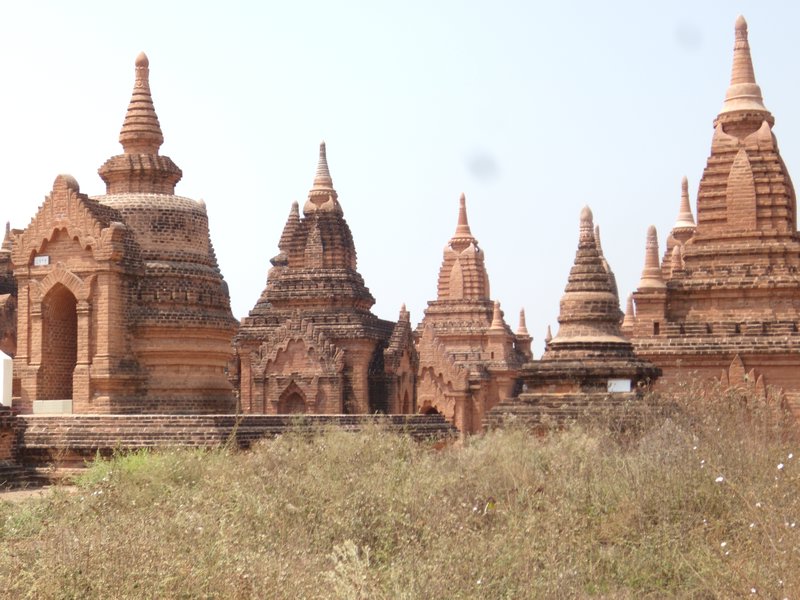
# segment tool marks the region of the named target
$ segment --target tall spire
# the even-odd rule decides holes
[[[327,161],[326,148],[325,140],[320,143],[318,164],[312,189],[317,190],[333,190],[333,185]]]
[[[472,238],[472,234],[469,225],[467,215],[465,194],[461,193],[459,201],[459,210],[457,226],[454,238]]]
[[[756,82],[749,46],[747,22],[741,14],[736,21],[734,51],[730,85],[727,90],[720,116],[727,113],[743,111],[757,111],[766,113],[771,118],[767,109],[764,105],[760,88]]]
[[[529,333],[527,329],[525,312],[524,308],[520,308],[519,323],[518,329],[515,336],[522,337],[529,336]]]
[[[672,231],[688,229],[694,230],[695,226],[695,221],[691,209],[688,188],[688,180],[686,176],[682,177],[681,190],[681,197],[678,217],[673,229]]]
[[[657,232],[655,226],[650,225],[647,232],[645,255],[645,262],[641,278],[638,285],[638,289],[653,288],[661,288],[665,287],[659,263]]]
[[[461,193],[459,201],[459,210],[456,230],[450,241],[450,246],[455,250],[460,252],[472,244],[477,246],[477,242],[472,233],[468,221],[465,194]]]
[[[333,185],[327,161],[326,144],[323,140],[319,148],[319,156],[317,168],[313,184],[306,202],[303,209],[304,214],[308,215],[315,212],[331,212],[342,215],[341,207],[338,202],[338,195]]]
[[[164,140],[152,100],[149,82],[149,61],[145,53],[141,52],[136,59],[135,66],[135,81],[132,95],[120,135],[119,140],[123,147],[125,154],[143,154],[156,155]]]
[[[98,173],[106,184],[108,195],[136,193],[174,194],[176,184],[182,178],[182,172],[169,157],[157,154],[164,140],[152,100],[149,82],[149,62],[147,57],[142,51],[136,59],[134,88],[118,141],[123,145],[124,153],[110,158],[100,168]]]

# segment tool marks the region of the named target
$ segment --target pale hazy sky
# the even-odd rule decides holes
[[[656,224],[661,245],[677,214],[681,176],[688,175],[693,211],[697,187],[710,147],[713,120],[721,106],[729,79],[736,15],[747,17],[756,76],[776,121],[775,132],[790,173],[800,168],[800,91],[798,73],[800,3],[726,0],[651,2],[418,1],[126,2],[4,2],[0,8],[0,36],[5,88],[0,96],[0,157],[3,184],[2,219],[25,228],[59,173],[71,173],[90,196],[105,193],[96,169],[121,150],[117,138],[132,90],[135,56],[143,49],[150,58],[152,94],[166,140],[161,150],[184,170],[176,193],[206,201],[218,263],[230,287],[234,315],[240,319],[252,308],[265,284],[267,271],[292,201],[305,199],[313,179],[320,139],[326,140],[332,177],[356,243],[359,270],[376,299],[375,314],[393,321],[405,301],[415,325],[434,296],[443,247],[455,230],[459,193],[465,192],[472,231],[485,251],[493,298],[500,300],[508,323],[516,330],[519,308],[524,306],[537,354],[548,323],[556,330],[557,308],[577,246],[579,209],[589,203],[601,228],[604,249],[624,298],[635,287],[642,269],[646,226]]]

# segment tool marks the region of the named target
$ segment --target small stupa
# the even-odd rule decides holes
[[[575,259],[560,305],[558,334],[546,341],[545,352],[540,360],[527,363],[520,371],[522,389],[518,397],[504,401],[490,411],[487,421],[488,426],[499,426],[512,415],[534,426],[543,423],[548,417],[560,421],[573,419],[593,410],[612,408],[639,398],[660,373],[655,366],[636,357],[630,341],[623,336],[621,329],[622,317],[615,278],[597,242],[592,213],[589,207],[584,207],[580,215],[579,241]]]

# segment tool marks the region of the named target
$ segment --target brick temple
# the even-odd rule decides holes
[[[484,261],[484,254],[468,224],[465,196],[461,194],[456,231],[445,247],[438,279],[436,300],[430,301],[417,331],[419,355],[419,370],[417,390],[417,400],[420,411],[434,410],[444,415],[463,431],[474,432],[480,430],[483,417],[492,406],[514,394],[519,369],[523,363],[531,358],[531,339],[525,328],[524,313],[521,317],[521,330],[516,336],[505,322],[498,302],[491,300],[489,280]]]
[[[766,107],[754,74],[745,19],[741,16],[736,22],[731,80],[721,110],[714,121],[710,155],[699,184],[696,223],[691,212],[687,181],[683,181],[679,212],[676,223],[666,240],[666,250],[660,262],[657,235],[654,226],[647,232],[644,269],[627,314],[625,328],[640,355],[663,369],[662,386],[667,387],[693,375],[739,385],[748,383],[763,391],[767,385],[783,389],[790,400],[800,395],[800,334],[797,327],[800,322],[800,238],[797,232],[797,212],[795,191],[772,129],[775,119]]]
[[[486,415],[487,426],[501,426],[508,417],[515,417],[535,427],[547,424],[546,418],[557,424],[597,410],[625,409],[627,404],[640,399],[660,375],[660,370],[654,365],[636,356],[632,342],[623,336],[621,329],[622,317],[616,279],[602,252],[598,228],[594,228],[593,215],[589,207],[584,207],[580,215],[578,248],[560,304],[557,335],[547,340],[542,359],[524,364],[520,373],[522,388],[516,397],[507,397]]]
[[[652,386],[666,391],[690,377],[763,391],[773,385],[791,400],[800,398],[800,250],[795,193],[772,130],[774,122],[756,81],[743,17],[736,21],[732,79],[714,126],[709,158],[699,185],[695,220],[687,180],[682,181],[677,220],[660,252],[656,228],[646,231],[643,275],[622,313],[616,282],[588,207],[580,213],[578,248],[561,302],[557,335],[547,334],[544,356],[535,360],[523,310],[515,333],[507,323],[498,299],[492,299],[482,248],[469,225],[465,196],[460,197],[455,233],[445,243],[435,294],[416,328],[403,305],[396,322],[381,319],[371,312],[375,300],[357,268],[356,246],[332,180],[325,143],[320,146],[316,173],[305,203],[292,205],[267,273],[266,287],[240,325],[232,316],[227,287],[216,262],[204,203],[174,194],[182,173],[171,159],[158,153],[164,139],[150,93],[148,59],[142,54],[136,60],[134,89],[120,135],[123,153],[109,159],[98,172],[108,188],[104,196],[88,197],[70,175],[60,175],[26,229],[6,228],[0,252],[0,350],[13,357],[13,407],[22,416],[50,414],[148,416],[246,413],[253,423],[284,414],[365,415],[375,413],[442,415],[463,432],[474,432],[514,415],[538,424],[545,415],[568,419],[594,407],[633,402]]]
[[[404,308],[397,323],[379,319],[370,310],[375,301],[358,270],[354,241],[333,185],[324,141],[320,146],[317,172],[300,217],[298,203],[293,204],[278,244],[279,252],[271,261],[266,287],[248,316],[244,318],[235,339],[236,355],[232,380],[239,389],[242,411],[250,413],[329,413],[359,414],[379,412],[414,412],[416,357],[408,315]]]
[[[175,187],[183,174],[171,159],[158,153],[164,140],[149,88],[149,61],[143,53],[136,59],[134,88],[119,138],[124,153],[108,159],[98,171],[107,188],[107,195],[91,198],[82,193],[76,180],[68,175],[58,175],[49,194],[25,230],[7,231],[0,258],[0,300],[4,317],[3,350],[14,357],[14,406],[21,412],[127,413],[160,412],[183,413],[229,412],[234,408],[234,393],[224,371],[230,358],[230,341],[238,325],[231,312],[227,286],[219,271],[209,236],[207,212],[204,203],[175,195]]]

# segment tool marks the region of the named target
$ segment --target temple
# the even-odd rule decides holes
[[[234,409],[234,392],[224,372],[231,355],[231,338],[238,324],[231,314],[228,290],[218,268],[210,239],[205,204],[175,195],[175,186],[183,174],[171,159],[158,153],[163,137],[150,94],[148,58],[142,53],[136,60],[134,89],[119,137],[124,153],[110,158],[98,171],[107,187],[107,194],[93,199],[82,193],[76,180],[67,174],[57,176],[52,190],[28,226],[19,232],[7,229],[0,260],[2,310],[16,313],[3,324],[6,332],[15,323],[15,342],[3,342],[14,358],[14,406],[22,412],[61,413],[152,413],[225,412]],[[14,285],[8,284],[8,272],[13,273]]]
[[[660,374],[658,368],[636,356],[632,344],[621,332],[622,313],[620,309],[616,280],[602,252],[598,229],[594,228],[593,215],[589,207],[584,207],[580,215],[579,240],[576,255],[560,305],[557,335],[548,340],[542,359],[525,364],[520,371],[522,386],[518,397],[508,398],[490,410],[486,420],[489,427],[499,426],[512,416],[534,427],[574,419],[588,412],[622,409],[624,404],[641,398]]]
[[[436,300],[429,301],[422,321],[417,328],[419,359],[417,402],[420,411],[437,411],[453,422],[461,431],[472,432],[480,430],[485,413],[503,399],[514,394],[520,365],[531,356],[531,339],[527,331],[523,312],[520,319],[520,331],[516,336],[505,322],[498,302],[491,300],[488,275],[484,263],[484,255],[468,224],[465,196],[461,194],[456,231],[445,247],[443,260],[439,273]]]
[[[782,389],[791,401],[800,395],[799,365],[800,282],[797,276],[800,254],[795,193],[773,132],[774,118],[766,107],[754,74],[745,19],[740,16],[736,22],[731,80],[721,109],[715,120],[710,154],[698,187],[696,223],[692,215],[686,179],[683,180],[678,218],[666,241],[664,256],[659,263],[657,234],[654,226],[647,232],[644,271],[633,297],[635,309],[625,316],[625,327],[639,354],[663,368],[662,389],[693,375],[708,380],[750,382],[763,391],[767,385]]]
[[[278,244],[279,252],[271,261],[266,287],[248,317],[244,318],[235,339],[237,358],[233,381],[239,388],[242,411],[250,413],[335,413],[414,412],[416,353],[413,344],[408,311],[403,306],[398,323],[378,319],[370,310],[375,301],[357,270],[354,241],[334,188],[327,161],[325,142],[320,147],[317,171],[300,218],[298,203],[293,204]]]
[[[455,231],[444,247],[435,295],[415,328],[404,305],[396,321],[382,320],[371,312],[375,301],[358,270],[355,244],[331,177],[325,142],[320,145],[316,174],[304,205],[292,204],[267,273],[266,286],[241,325],[232,317],[227,286],[217,266],[204,203],[174,194],[183,173],[169,157],[158,154],[164,139],[150,91],[148,57],[136,58],[134,89],[119,138],[123,151],[98,169],[107,191],[97,198],[86,195],[72,176],[60,175],[26,229],[6,227],[0,251],[0,351],[13,357],[13,411],[25,415],[56,414],[151,415],[248,413],[249,422],[266,424],[273,415],[304,413],[321,415],[414,414],[442,415],[465,434],[499,425],[512,416],[535,425],[639,401],[650,387],[667,391],[691,377],[751,389],[762,395],[772,385],[800,410],[800,244],[795,193],[772,130],[774,122],[756,82],[744,18],[736,21],[731,82],[714,123],[710,154],[699,186],[694,214],[687,179],[681,181],[677,218],[661,250],[655,226],[646,231],[642,276],[621,312],[618,284],[604,253],[591,209],[581,210],[577,251],[561,301],[556,336],[547,327],[544,356],[534,359],[524,309],[515,333],[491,293],[483,249],[469,227],[465,195],[460,197]]]

